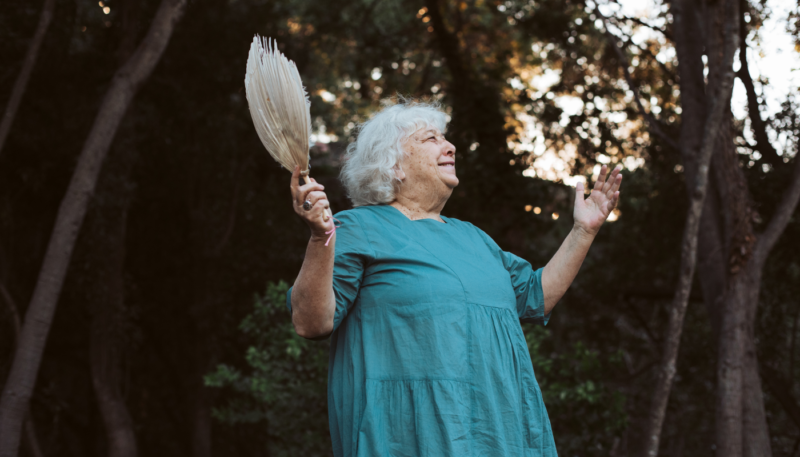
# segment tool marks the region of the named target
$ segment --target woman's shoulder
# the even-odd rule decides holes
[[[468,221],[463,221],[455,218],[447,217],[446,219],[447,223],[452,225],[466,235],[479,238],[484,242],[491,247],[496,247],[497,245],[495,241],[485,232],[482,229]]]
[[[451,217],[447,217],[443,216],[446,222],[457,228],[469,231],[474,232],[483,236],[489,236],[479,228],[470,222]]]
[[[386,209],[383,204],[373,206],[359,206],[333,214],[338,233],[337,238],[340,242],[357,245],[372,246],[372,242],[379,238],[379,233],[385,233],[387,229],[387,218]]]
[[[363,225],[369,225],[372,223],[376,222],[376,218],[379,214],[381,210],[381,207],[376,205],[372,205],[368,206],[360,206],[339,212],[334,214],[334,218],[340,221],[349,221]]]

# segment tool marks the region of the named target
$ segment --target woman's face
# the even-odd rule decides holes
[[[426,127],[419,130],[410,136],[405,145],[406,155],[401,162],[402,172],[399,176],[403,182],[402,188],[432,196],[439,196],[446,192],[448,196],[459,183],[455,168],[455,146],[445,139],[443,133],[434,127]]]

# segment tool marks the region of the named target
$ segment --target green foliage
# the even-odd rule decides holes
[[[547,349],[552,343],[547,331],[541,326],[526,325],[525,334],[531,358],[551,422],[559,455],[607,455],[628,424],[624,395],[608,383],[609,372],[617,371],[622,364],[622,353],[618,351],[604,356],[597,351],[589,349],[583,341],[577,341],[564,352],[552,352]]]
[[[298,336],[294,331],[286,304],[287,283],[281,282],[268,284],[265,294],[256,296],[253,311],[244,318],[239,327],[248,345],[242,368],[222,364],[212,373],[205,376],[205,385],[222,390],[224,396],[213,411],[214,417],[225,424],[257,423],[264,426],[264,434],[259,438],[270,455],[280,456],[309,455],[328,455],[330,446],[326,400],[326,384],[328,345],[309,341]]]

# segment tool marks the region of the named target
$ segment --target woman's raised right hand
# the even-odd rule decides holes
[[[296,166],[292,174],[290,189],[291,188],[294,210],[306,223],[310,227],[312,239],[322,240],[323,241],[327,240],[334,225],[333,217],[329,217],[330,207],[327,196],[323,191],[325,187],[318,183],[312,178],[310,178],[311,182],[303,185],[299,185],[300,173],[299,166]],[[307,211],[304,207],[305,201],[309,201],[311,205],[311,209]]]

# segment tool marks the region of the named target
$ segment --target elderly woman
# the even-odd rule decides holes
[[[551,311],[572,282],[598,230],[618,201],[621,178],[618,167],[607,178],[604,166],[590,196],[584,200],[583,184],[578,184],[572,231],[546,266],[535,271],[528,262],[501,249],[486,233],[469,223],[440,215],[458,182],[454,146],[445,139],[446,116],[436,106],[410,102],[387,107],[362,126],[356,142],[350,145],[340,177],[355,208],[335,215],[340,226],[332,233],[334,222],[323,213],[329,205],[322,185],[314,182],[299,187],[299,170],[294,171],[291,188],[295,211],[310,226],[311,234],[303,266],[287,298],[296,332],[306,338],[316,339],[331,336],[328,388],[330,432],[335,456],[556,456],[556,451],[548,418],[520,324],[520,319],[546,324]]]

